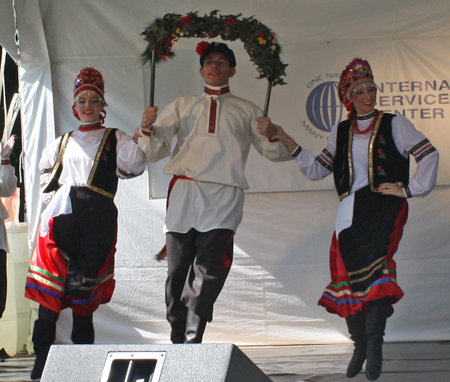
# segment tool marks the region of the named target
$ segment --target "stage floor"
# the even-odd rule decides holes
[[[339,345],[316,345],[239,347],[273,382],[325,382],[350,381],[345,376],[346,367],[353,350],[352,345],[346,344]],[[393,343],[385,343],[384,348],[384,357],[383,372],[378,381],[383,382],[445,382],[450,381],[450,342]],[[0,362],[0,382],[26,382],[31,381],[29,377],[34,360],[34,356],[18,355]],[[367,381],[364,372],[350,380],[356,382]],[[80,382],[91,382],[89,381],[76,381]]]

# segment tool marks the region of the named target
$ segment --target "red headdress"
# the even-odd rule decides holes
[[[96,92],[106,106],[104,95],[104,82],[101,72],[91,67],[86,67],[81,70],[77,75],[74,84],[74,89],[73,94],[74,100],[81,91],[86,90],[92,90]]]
[[[94,91],[101,99],[105,106],[107,106],[104,95],[104,81],[101,72],[91,67],[87,67],[80,70],[76,77],[74,84],[73,96],[74,102],[72,107],[74,116],[79,120],[80,119],[74,105],[76,97],[80,95],[80,93],[90,90]],[[100,118],[101,125],[102,123],[103,125],[106,114],[106,111],[102,110]]]
[[[370,66],[368,62],[361,58],[355,58],[346,66],[341,75],[340,80],[338,87],[338,93],[341,103],[343,103],[347,110],[347,111],[351,111],[353,109],[353,105],[347,98],[351,91],[357,86],[363,83],[368,82],[374,83],[374,79],[372,71]]]

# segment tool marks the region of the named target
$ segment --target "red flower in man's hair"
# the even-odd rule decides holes
[[[230,17],[229,16],[226,20],[226,24],[229,26],[232,26],[234,22],[232,18]]]
[[[196,48],[196,52],[201,56],[205,53],[210,44],[211,43],[205,42],[207,41],[203,41],[199,43],[198,44]]]

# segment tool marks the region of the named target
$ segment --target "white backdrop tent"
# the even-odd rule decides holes
[[[406,115],[435,145],[441,153],[438,187],[428,198],[410,200],[410,217],[397,256],[398,280],[406,295],[395,307],[396,313],[388,320],[387,341],[450,340],[450,306],[446,289],[450,267],[449,218],[450,182],[450,40],[450,3],[445,0],[340,0],[238,0],[219,1],[123,0],[3,0],[0,4],[0,43],[18,63],[19,67],[27,207],[31,247],[40,212],[37,164],[43,147],[56,136],[78,127],[71,113],[71,96],[74,76],[83,67],[90,65],[102,71],[106,82],[107,125],[124,129],[131,134],[139,124],[143,107],[148,103],[149,69],[140,65],[139,56],[146,46],[140,34],[149,23],[169,12],[184,14],[197,10],[202,15],[218,8],[223,14],[253,16],[275,31],[283,49],[282,61],[288,63],[286,85],[273,88],[269,116],[284,127],[305,147],[319,153],[325,145],[332,120],[324,110],[342,111],[333,97],[323,98],[325,89],[334,89],[342,68],[355,56],[365,57],[371,63],[379,89],[379,109]],[[328,253],[338,201],[331,179],[311,183],[299,172],[294,162],[270,163],[252,150],[246,170],[251,189],[246,196],[243,221],[235,238],[235,260],[228,279],[216,305],[214,321],[207,327],[205,342],[232,342],[238,344],[275,344],[334,343],[348,340],[344,320],[317,306],[317,301],[329,280]],[[116,200],[119,211],[119,233],[116,260],[116,289],[112,302],[100,308],[95,315],[96,343],[168,343],[169,327],[165,319],[164,299],[165,263],[155,261],[154,255],[163,244],[162,226],[165,212],[165,191],[168,180],[161,174],[162,164],[155,164],[140,178],[121,182]],[[201,92],[202,84],[198,72],[198,57],[194,52],[198,39],[181,40],[174,45],[175,59],[156,67],[156,103],[161,109],[177,96]],[[240,41],[230,43],[237,56],[237,73],[231,83],[232,92],[263,106],[267,82],[255,79],[257,75]],[[58,341],[70,343],[70,311],[64,311],[59,322]]]

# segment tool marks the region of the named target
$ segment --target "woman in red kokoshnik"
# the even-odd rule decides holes
[[[70,306],[73,312],[73,327],[71,337],[74,344],[92,344],[94,340],[93,313],[99,305],[110,302],[114,289],[114,260],[117,224],[117,209],[114,203],[114,197],[117,190],[118,179],[132,178],[143,173],[147,162],[146,156],[135,142],[124,131],[104,127],[105,110],[104,83],[101,73],[92,67],[81,69],[75,80],[72,106],[74,115],[81,123],[78,129],[66,134],[49,144],[44,150],[39,164],[44,202],[48,204],[42,215],[35,248],[30,263],[26,285],[26,297],[39,303],[39,316],[34,325],[33,341],[36,358],[31,378],[36,379],[41,377],[49,349],[55,339],[56,323],[61,310]]]
[[[311,180],[320,180],[332,173],[340,201],[330,252],[331,283],[327,286],[319,301],[328,311],[345,318],[351,338],[355,343],[354,353],[347,369],[347,377],[352,378],[360,372],[366,359],[366,377],[370,380],[375,380],[380,376],[382,367],[382,346],[387,317],[393,313],[392,305],[402,298],[403,292],[397,284],[394,256],[401,238],[408,213],[407,197],[423,197],[430,193],[436,183],[439,154],[427,138],[414,128],[413,124],[403,116],[384,113],[375,108],[377,90],[369,63],[362,58],[354,58],[342,72],[338,88],[339,98],[349,112],[347,119],[333,126],[326,148],[317,157],[311,152],[302,148],[278,126],[278,134],[272,137],[280,140],[296,158],[301,171]],[[409,179],[409,154],[414,157],[418,166],[413,178]],[[260,125],[271,125],[270,118],[260,120]]]

